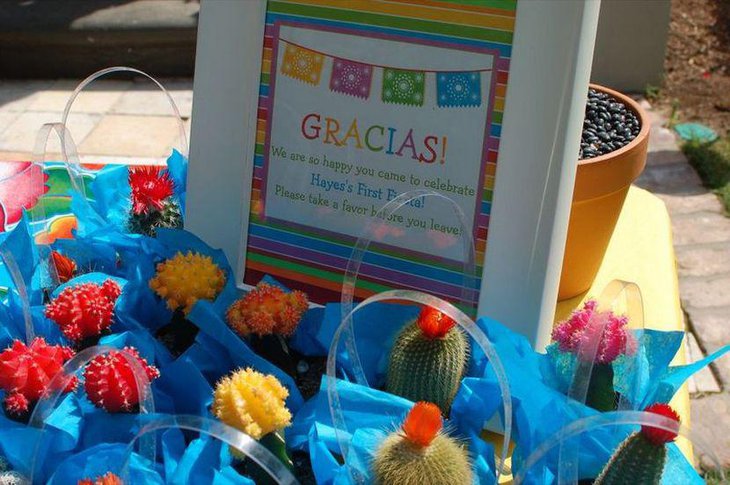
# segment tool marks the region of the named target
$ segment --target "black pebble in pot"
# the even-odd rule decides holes
[[[641,126],[637,115],[625,105],[606,93],[591,88],[589,90],[579,154],[579,159],[589,159],[615,151],[628,144],[639,134]]]

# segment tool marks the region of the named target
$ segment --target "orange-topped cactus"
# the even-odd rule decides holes
[[[64,283],[73,278],[77,270],[77,265],[71,258],[67,257],[56,251],[52,251],[51,256],[53,264],[55,268],[59,283]]]
[[[432,403],[418,402],[408,413],[401,428],[387,436],[376,451],[373,463],[373,471],[375,482],[379,484],[419,485],[426,483],[439,485],[464,484],[472,483],[472,470],[467,451],[461,444],[444,433],[442,429],[443,425],[439,407]]]
[[[76,485],[123,485],[122,479],[113,473],[109,472],[95,479],[83,479],[78,481]]]
[[[456,324],[454,320],[438,310],[430,306],[426,306],[422,310],[416,322],[421,331],[427,338],[434,339],[444,338],[448,333]]]
[[[443,425],[440,409],[434,403],[418,402],[410,411],[403,422],[402,429],[407,440],[419,447],[425,447],[429,446],[441,430]]]
[[[386,391],[416,401],[426,401],[436,403],[444,414],[448,414],[449,409],[458,389],[467,364],[469,345],[465,334],[456,326],[453,320],[436,309],[426,306],[421,311],[416,320],[406,325],[398,336],[391,351],[386,380]]]
[[[286,336],[292,335],[308,307],[307,295],[300,291],[286,292],[277,286],[266,283],[259,283],[255,288],[242,298],[233,303],[229,308],[226,315],[228,323],[235,332],[244,337],[253,334],[259,336],[275,334]]]

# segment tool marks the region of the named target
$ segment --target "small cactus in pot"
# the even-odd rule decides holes
[[[560,351],[574,354],[580,362],[592,363],[592,369],[588,385],[586,400],[587,405],[601,412],[612,411],[616,409],[619,397],[614,389],[614,379],[613,362],[621,356],[630,356],[635,353],[638,345],[635,337],[627,327],[629,319],[625,316],[617,315],[610,311],[600,311],[596,300],[587,300],[582,309],[577,310],[566,320],[555,327],[552,334],[553,341]]]
[[[187,316],[199,300],[215,301],[223,289],[226,283],[226,272],[216,264],[210,256],[191,251],[186,253],[178,252],[172,257],[157,264],[155,276],[149,281],[149,286],[159,298],[165,301],[166,305],[173,313],[171,322],[158,330],[156,335],[167,347],[175,357],[179,356],[193,344],[198,332],[198,327],[188,320]]]
[[[468,454],[464,446],[442,431],[443,424],[439,407],[432,403],[418,402],[408,413],[401,428],[386,437],[376,451],[372,466],[375,484],[421,485],[428,484],[435,485],[467,484],[472,483],[472,470]]]
[[[673,432],[649,426],[642,426],[641,430],[631,435],[622,443],[606,465],[594,483],[594,485],[616,485],[628,483],[635,483],[645,485],[660,485],[667,454],[666,444],[674,441],[677,435]],[[679,415],[667,404],[654,404],[645,409],[645,411],[667,417],[679,422]]]
[[[167,171],[161,171],[153,167],[138,167],[130,169],[128,178],[131,191],[131,208],[128,226],[129,232],[155,237],[158,228],[181,228],[184,223],[180,206],[174,199],[174,183]]]
[[[455,326],[455,321],[434,308],[426,306],[422,309],[416,320],[407,324],[398,335],[390,354],[386,383],[386,391],[414,401],[428,401],[436,404],[444,414],[448,414],[449,409],[458,389],[466,368],[469,352],[469,343],[465,334]]]
[[[101,284],[93,283],[84,283],[67,287],[62,291],[45,306],[45,316],[54,322],[68,340],[72,341],[77,349],[81,350],[90,346],[96,345],[101,337],[110,333],[109,327],[114,323],[114,310],[116,302],[122,291],[118,283],[111,279],[108,279]]]
[[[221,421],[245,433],[260,443],[275,455],[285,466],[292,468],[293,464],[287,452],[283,434],[283,429],[290,425],[292,416],[285,402],[289,392],[275,376],[262,374],[250,368],[236,370],[231,374],[222,378],[215,387],[211,412]],[[254,478],[255,482],[261,484],[274,483],[268,473],[249,460],[236,449],[231,449],[232,456],[240,461],[234,466],[241,472]]]
[[[308,309],[308,300],[306,294],[300,291],[294,291],[288,292],[277,286],[265,282],[261,282],[243,297],[233,303],[226,312],[226,320],[228,324],[240,337],[245,339],[255,352],[292,376],[297,376],[297,356],[291,352],[286,339],[292,336]]]
[[[87,478],[78,481],[77,485],[124,485],[120,477],[111,472],[107,472],[107,473],[94,479]]]

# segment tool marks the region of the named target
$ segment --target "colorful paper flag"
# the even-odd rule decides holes
[[[400,70],[398,69],[384,68],[382,90],[382,102],[407,105],[422,106],[424,101],[425,81],[425,73],[422,71]]]
[[[281,71],[286,76],[306,82],[315,85],[319,85],[320,81],[324,58],[322,54],[291,44],[286,43]]]
[[[333,66],[330,81],[330,90],[366,99],[370,96],[373,67],[369,65],[338,58],[333,58]]]
[[[436,74],[437,80],[437,103],[439,107],[459,107],[480,106],[481,102],[481,77],[479,72],[440,72]]]

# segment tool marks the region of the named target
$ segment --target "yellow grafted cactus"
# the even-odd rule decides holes
[[[265,375],[248,368],[238,370],[232,374],[223,378],[217,383],[214,393],[213,414],[224,423],[240,430],[257,440],[268,434],[283,429],[291,423],[291,412],[286,408],[285,400],[288,396],[288,390],[272,375]]]
[[[199,299],[214,300],[224,287],[226,280],[225,272],[212,261],[211,257],[189,251],[185,254],[179,252],[173,257],[157,265],[156,275],[149,282],[150,288],[165,301],[168,307],[173,311],[183,309],[184,313],[188,314]]]

